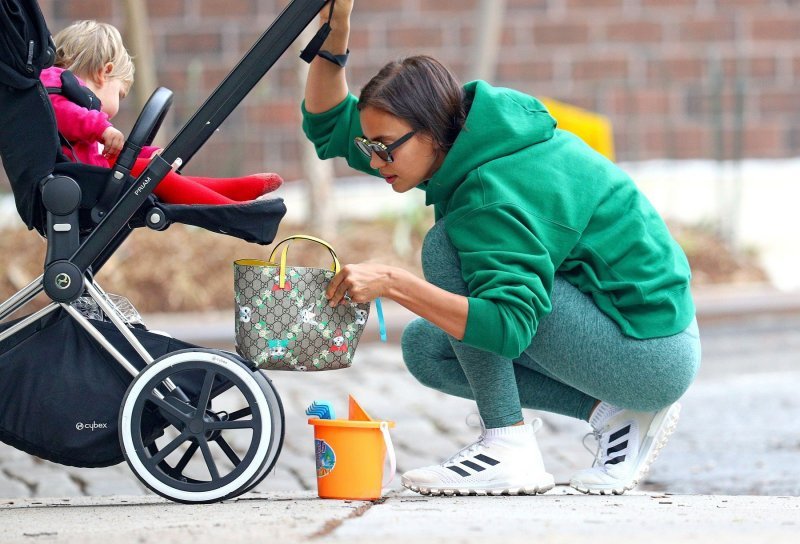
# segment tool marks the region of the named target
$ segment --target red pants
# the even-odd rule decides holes
[[[154,190],[154,194],[162,201],[175,204],[234,204],[238,202],[252,200],[281,186],[283,180],[279,175],[271,173],[256,174],[233,178],[211,178],[187,176],[170,171]],[[136,177],[145,169],[150,160],[141,158],[136,160],[135,164],[132,170],[132,175]]]

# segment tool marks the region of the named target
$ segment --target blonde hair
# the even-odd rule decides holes
[[[84,20],[76,22],[57,33],[53,38],[56,46],[56,56],[55,65],[71,71],[83,79],[95,79],[97,73],[103,69],[109,63],[113,65],[112,72],[109,77],[122,80],[128,89],[133,83],[135,68],[131,57],[124,46],[120,33],[115,27],[109,24],[90,20]]]

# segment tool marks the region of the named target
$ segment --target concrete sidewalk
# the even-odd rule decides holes
[[[649,493],[607,497],[587,497],[559,488],[544,495],[533,497],[472,497],[428,498],[406,493],[392,493],[378,502],[321,500],[306,492],[249,494],[228,503],[192,506],[180,505],[149,497],[130,497],[5,501],[0,502],[0,521],[4,543],[56,542],[105,543],[253,542],[298,543],[306,542],[383,544],[476,542],[506,544],[539,542],[575,542],[618,543],[622,541],[722,543],[768,542],[772,544],[796,542],[800,523],[800,497],[685,496]]]
[[[445,459],[476,438],[478,430],[465,424],[465,416],[474,411],[474,402],[444,395],[418,384],[405,368],[398,345],[399,331],[411,315],[395,305],[385,304],[391,344],[366,341],[359,348],[353,367],[345,371],[318,373],[270,373],[284,404],[287,436],[277,466],[255,492],[224,504],[193,506],[173,504],[149,494],[124,464],[101,469],[81,469],[51,464],[0,444],[0,542],[175,542],[189,539],[201,542],[237,542],[252,538],[277,542],[529,542],[539,539],[556,542],[594,541],[615,542],[633,537],[655,541],[796,542],[800,517],[800,438],[797,425],[800,409],[796,386],[800,379],[800,304],[782,294],[748,294],[736,288],[697,294],[705,358],[697,381],[685,396],[679,427],[637,492],[618,497],[577,496],[564,485],[573,471],[590,465],[592,456],[581,447],[581,439],[589,429],[587,423],[552,414],[526,411],[526,419],[541,417],[545,424],[537,435],[546,464],[560,486],[541,497],[427,498],[400,489],[396,478],[382,502],[317,500],[312,430],[303,411],[314,400],[330,400],[340,413],[345,411],[347,394],[352,393],[373,417],[397,421],[392,437],[397,451],[398,473]],[[147,323],[188,341],[230,348],[233,331],[233,312],[196,316],[145,316]]]

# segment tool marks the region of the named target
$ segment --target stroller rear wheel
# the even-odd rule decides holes
[[[119,424],[120,439],[126,460],[136,476],[152,491],[171,500],[188,503],[208,503],[235,497],[257,485],[275,465],[283,440],[283,412],[279,397],[266,376],[249,368],[233,356],[214,350],[192,349],[171,353],[147,366],[132,382],[123,401]]]

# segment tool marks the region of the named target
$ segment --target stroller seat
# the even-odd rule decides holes
[[[38,73],[54,59],[53,43],[36,0],[4,0],[0,8],[0,158],[11,183],[17,209],[25,225],[43,235],[48,245],[43,274],[0,305],[0,440],[22,450],[57,463],[86,467],[108,466],[125,460],[136,476],[151,490],[171,500],[192,504],[230,499],[255,487],[272,470],[282,447],[284,431],[283,408],[272,382],[251,362],[234,353],[195,346],[129,321],[95,280],[105,263],[135,229],[146,226],[161,231],[176,221],[260,244],[271,243],[286,209],[282,199],[258,200],[241,204],[216,206],[167,204],[156,200],[151,191],[171,169],[184,166],[321,10],[327,0],[292,0],[264,34],[171,141],[134,180],[129,171],[141,148],[151,142],[172,101],[172,92],[162,87],[154,92],[136,122],[115,165],[109,169],[68,162],[62,154],[53,111]],[[43,292],[53,301],[42,309],[9,321],[10,317]],[[72,303],[83,296],[93,300],[107,320],[84,316]]]
[[[228,205],[180,204],[169,204],[151,196],[132,218],[130,223],[131,229],[146,226],[155,230],[165,230],[172,223],[185,224],[203,228],[216,233],[232,236],[253,243],[265,245],[273,242],[280,223],[286,212],[286,207],[282,198],[261,199]],[[97,226],[97,220],[90,214],[100,202],[112,170],[100,167],[69,162],[56,163],[53,170],[54,176],[65,176],[75,180],[80,180],[81,198],[79,209],[79,229],[86,234]],[[38,229],[39,222],[32,227]]]

